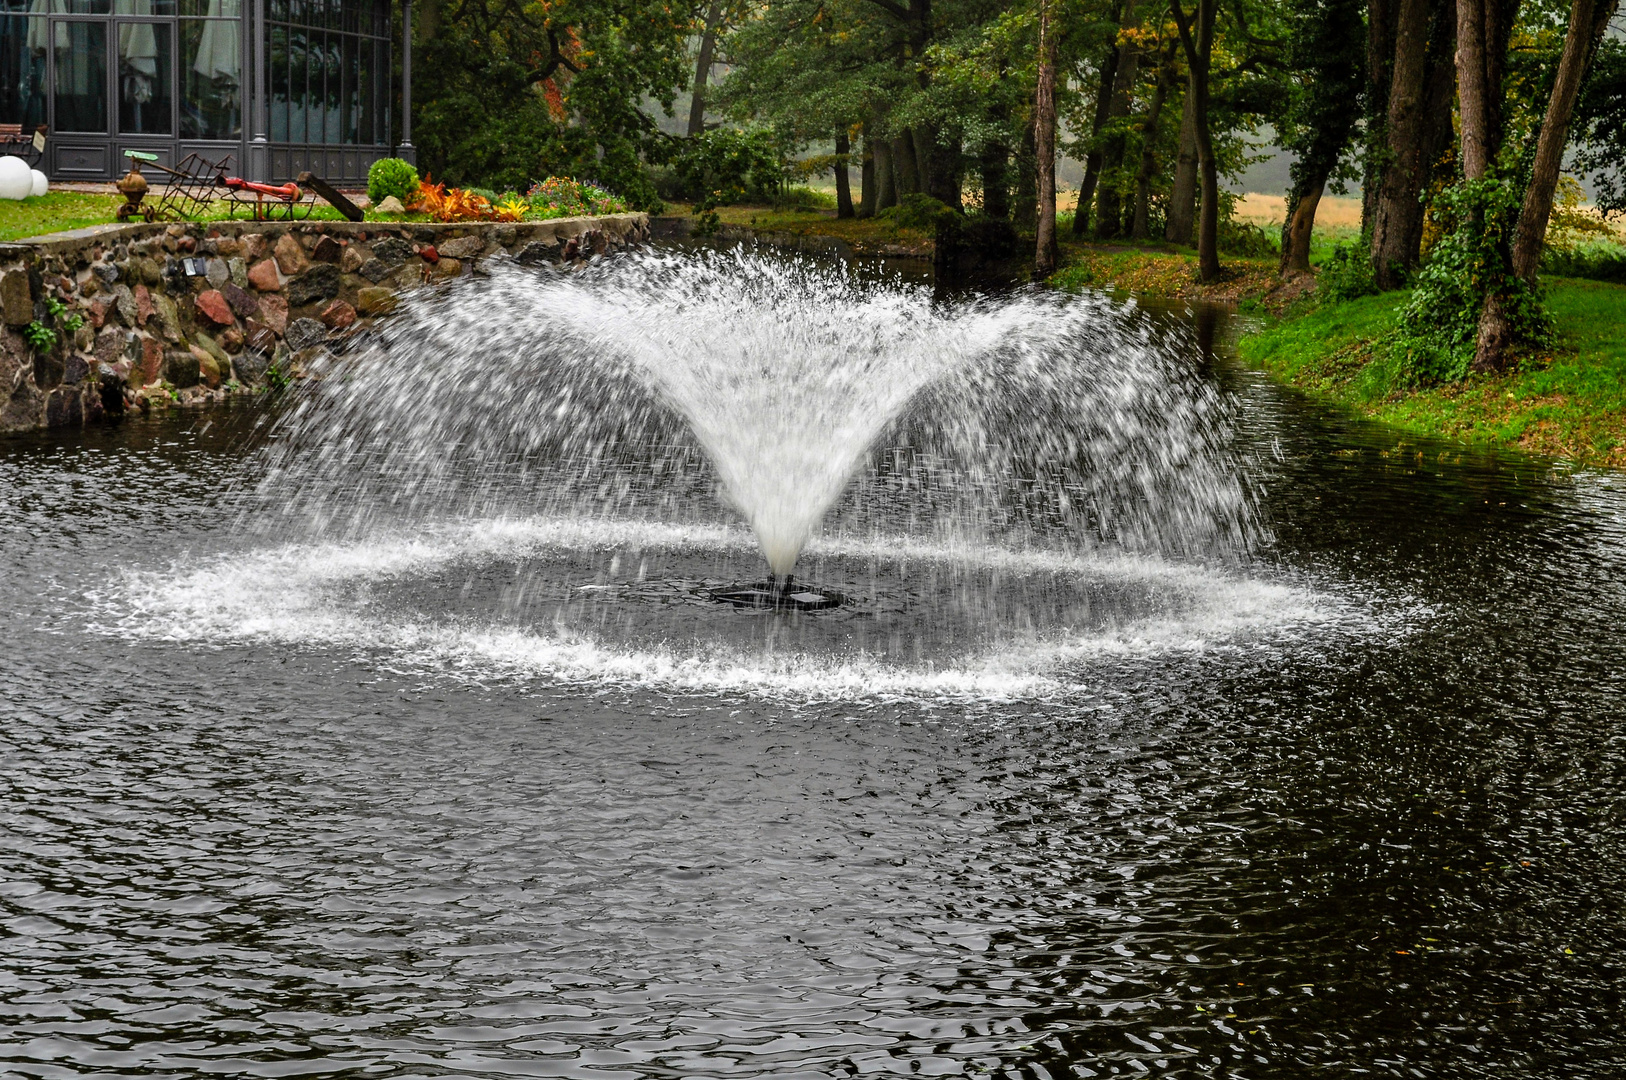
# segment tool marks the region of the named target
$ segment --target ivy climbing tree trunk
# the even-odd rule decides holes
[[[1057,266],[1055,147],[1056,143],[1055,52],[1053,13],[1047,0],[1039,0],[1038,66],[1035,97],[1035,132],[1037,159],[1038,215],[1034,277],[1042,279],[1053,273]]]

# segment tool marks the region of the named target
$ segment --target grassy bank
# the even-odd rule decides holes
[[[1548,304],[1557,324],[1559,339],[1551,352],[1526,358],[1515,372],[1496,376],[1471,376],[1460,384],[1411,388],[1400,383],[1384,342],[1410,294],[1398,292],[1294,309],[1239,342],[1240,357],[1291,385],[1347,405],[1363,415],[1408,431],[1508,446],[1586,464],[1626,465],[1626,285],[1554,277],[1546,280]]]

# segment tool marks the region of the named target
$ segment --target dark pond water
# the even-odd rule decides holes
[[[489,536],[472,563],[341,548],[275,548],[281,538],[249,535],[222,495],[250,455],[253,414],[218,410],[0,444],[0,1071],[16,1076],[841,1076],[885,1074],[1022,1076],[1597,1078],[1626,1076],[1626,645],[1626,492],[1618,475],[1568,474],[1537,461],[1409,440],[1311,405],[1218,358],[1212,374],[1237,393],[1273,539],[1243,572],[1164,568],[1153,584],[1209,598],[1136,623],[1103,616],[1089,645],[979,682],[906,667],[895,680],[789,667],[755,687],[748,665],[666,656],[663,674],[629,670],[653,654],[546,648],[494,614],[524,606],[523,537]],[[1096,611],[1144,603],[1147,576],[1101,569]],[[658,640],[658,597],[618,632]],[[701,580],[733,556],[702,550],[681,572]]]

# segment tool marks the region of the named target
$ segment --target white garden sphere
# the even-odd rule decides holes
[[[31,194],[34,196],[42,196],[48,193],[49,187],[49,181],[47,176],[41,171],[36,169],[32,171],[32,190]]]
[[[30,195],[33,190],[33,180],[32,171],[25,161],[15,156],[0,157],[0,198],[20,200]]]

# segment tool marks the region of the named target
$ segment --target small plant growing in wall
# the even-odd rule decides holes
[[[70,338],[83,326],[84,320],[81,315],[70,313],[63,302],[53,297],[46,299],[45,304],[51,322]],[[23,329],[22,334],[34,350],[41,352],[47,352],[54,348],[57,342],[57,330],[36,319]]]

